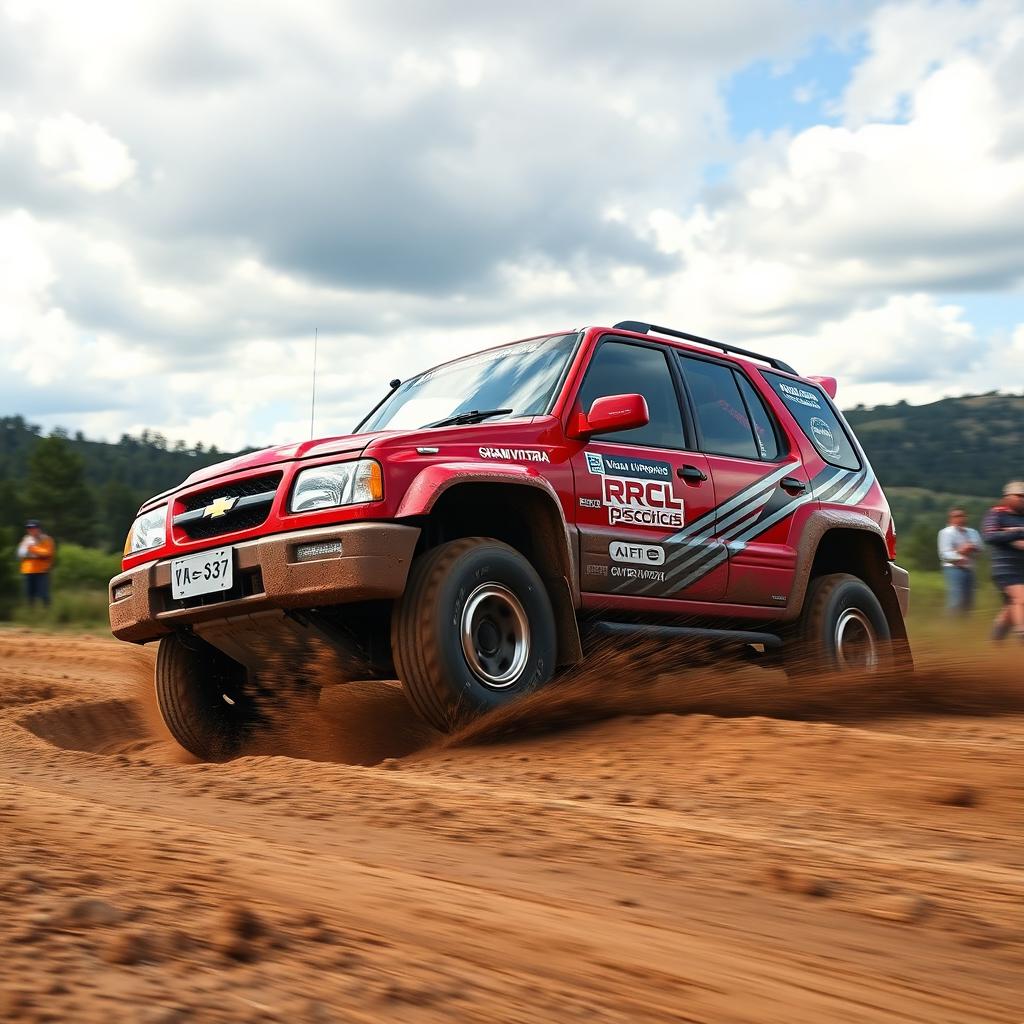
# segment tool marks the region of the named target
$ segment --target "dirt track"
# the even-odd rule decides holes
[[[279,742],[317,757],[253,756],[215,767],[186,763],[152,728],[145,698],[152,654],[100,639],[1,632],[0,657],[0,1020],[72,1021],[591,1021],[786,1022],[1020,1022],[1024,1012],[1024,713],[980,714],[1013,707],[997,680],[1014,662],[973,667],[971,677],[934,675],[947,708],[927,710],[915,693],[881,701],[864,692],[834,703],[796,700],[772,672],[694,685],[693,714],[652,713],[673,700],[633,684],[645,714],[614,717],[562,730],[444,746],[417,724],[399,691],[387,684],[334,689],[322,697],[319,721],[295,721]],[[548,706],[565,719],[622,710],[578,693]],[[741,717],[745,707],[791,718]],[[598,692],[621,682],[613,664]]]

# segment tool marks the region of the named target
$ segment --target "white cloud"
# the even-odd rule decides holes
[[[36,128],[35,139],[37,157],[42,167],[70,183],[92,192],[103,192],[119,187],[133,176],[136,166],[127,147],[99,124],[86,121],[70,113],[64,113],[58,116],[43,119]]]
[[[939,0],[932,2],[911,1],[884,5],[869,16],[868,31],[870,42],[870,54],[855,70],[841,103],[847,122],[856,126],[875,120],[890,120],[900,115],[908,99],[935,68],[948,63],[967,50],[986,54],[998,49],[997,39],[1007,37],[992,31],[996,25],[1015,31],[1011,25],[1021,17],[1020,5],[1014,0],[982,0],[976,3],[965,3],[958,0]]]
[[[837,373],[846,400],[919,397],[1012,384],[1003,368],[1022,366],[1023,329],[982,332],[947,294],[1021,290],[1024,270],[1024,16],[1015,0],[904,2],[879,5],[726,0],[715,5],[639,4],[626,16],[613,0],[555,5],[528,0],[517,9],[443,0],[428,9],[384,0],[371,6],[307,0],[286,9],[267,3],[54,3],[0,7],[0,54],[25,56],[0,68],[0,356],[9,372],[0,393],[8,408],[111,436],[145,427],[222,448],[303,437],[307,433],[311,336],[320,328],[319,428],[347,429],[392,378],[503,339],[642,316],[788,355],[801,370]],[[867,49],[842,96],[831,98],[840,120],[791,135],[767,130],[742,147],[730,141],[723,84],[752,59],[788,67],[819,31],[837,40],[861,26]],[[825,102],[820,77],[795,91],[799,103]],[[703,173],[710,163],[728,166],[706,190]]]
[[[456,80],[461,87],[469,89],[478,86],[483,78],[485,67],[485,56],[482,52],[472,49],[461,48],[453,51],[452,56]]]
[[[758,140],[736,166],[730,190],[717,202],[683,213],[665,207],[651,214],[648,225],[661,250],[680,256],[685,268],[665,285],[663,306],[699,332],[758,340],[762,348],[836,354],[831,372],[879,388],[876,395],[904,392],[925,395],[943,387],[1013,386],[998,370],[998,351],[977,362],[983,345],[961,310],[942,302],[941,294],[1018,289],[1024,284],[1024,146],[1008,148],[1004,141],[1019,117],[1019,95],[1007,75],[1024,32],[1024,13],[1003,19],[1006,6],[995,2],[970,8],[971,31],[961,30],[961,9],[943,5],[924,45],[928,53],[947,57],[937,66],[929,59],[911,75],[889,55],[893,33],[924,21],[934,5],[919,3],[884,9],[874,17],[869,54],[850,85],[850,105],[862,113],[878,112],[866,83],[880,95],[903,91],[907,99],[905,123],[857,122],[839,126],[819,125],[794,135]]]

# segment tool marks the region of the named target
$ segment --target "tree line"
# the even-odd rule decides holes
[[[138,437],[123,435],[116,444],[92,441],[58,428],[45,437],[40,429],[20,416],[0,417],[0,527],[20,536],[26,518],[38,518],[59,543],[71,543],[113,551],[120,550],[140,504],[152,495],[174,487],[194,471],[231,457],[214,447],[188,446],[182,441],[170,443],[160,433],[145,431]]]

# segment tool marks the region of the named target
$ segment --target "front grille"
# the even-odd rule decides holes
[[[262,524],[268,517],[282,474],[278,472],[226,483],[199,493],[187,495],[179,499],[181,510],[174,518],[174,525],[192,540],[207,539],[256,527]],[[222,514],[214,517],[204,517],[201,512],[220,499],[236,499],[234,506]]]

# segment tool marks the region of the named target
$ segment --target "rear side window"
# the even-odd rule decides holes
[[[844,428],[824,393],[812,384],[785,378],[767,372],[763,374],[822,458],[830,464],[854,471],[860,468],[860,460]]]
[[[751,394],[749,406],[740,390],[740,381],[732,369],[724,365],[680,355],[679,362],[693,402],[703,451],[709,453],[749,459],[773,458],[777,453],[777,444],[767,416],[756,395]],[[760,435],[752,419],[752,409],[760,414],[764,433]]]
[[[741,373],[734,371],[754,430],[755,441],[760,457],[765,460],[774,460],[780,455],[778,439],[772,420],[765,407],[763,401],[747,378]]]
[[[596,398],[625,394],[641,394],[647,403],[651,421],[643,427],[594,438],[619,443],[636,444],[679,449],[685,447],[682,419],[676,392],[664,350],[621,342],[603,342],[593,357],[578,396],[579,407],[586,412]]]

